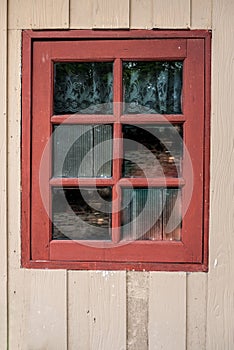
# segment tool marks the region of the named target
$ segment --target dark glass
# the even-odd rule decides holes
[[[113,62],[73,62],[71,63],[54,63],[54,114],[71,114],[75,113],[84,114],[110,114],[113,110],[112,104],[113,100]]]
[[[181,124],[173,125],[170,124],[166,125],[123,125],[124,148],[123,146],[124,153],[123,168],[123,177],[146,177],[150,178],[155,177],[177,177],[181,176],[183,151],[183,128]]]
[[[94,189],[90,188],[75,189],[73,188],[68,188],[64,189],[60,188],[53,188],[52,193],[52,218],[53,222],[52,227],[52,238],[55,239],[90,240],[111,240],[111,201],[112,199],[111,188],[107,187]]]
[[[123,63],[124,100],[125,104],[124,113],[129,114],[140,114],[145,113],[149,114],[153,113],[162,114],[178,114],[182,113],[181,103],[182,81],[183,62],[179,61],[148,61],[146,62],[132,61]]]
[[[112,167],[112,125],[65,125],[55,126],[53,137],[53,176],[58,177],[111,177]]]
[[[133,189],[123,189],[122,212],[122,238],[126,240],[181,240],[181,193],[180,189],[172,189],[152,188],[148,189],[142,188],[135,188]]]

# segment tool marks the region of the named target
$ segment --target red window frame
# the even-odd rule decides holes
[[[35,31],[25,30],[23,34],[22,79],[22,266],[39,268],[99,269],[194,271],[208,271],[208,221],[209,199],[209,145],[210,113],[210,54],[211,36],[209,32],[201,30],[191,31],[148,31],[144,30],[114,31],[73,30],[69,31]],[[68,116],[53,115],[52,103],[53,99],[52,83],[53,79],[53,62],[60,61],[76,61],[109,60],[114,61],[114,102],[122,102],[122,81],[121,64],[122,60],[168,60],[183,60],[183,114],[162,116],[172,123],[184,123],[184,141],[191,157],[194,176],[194,187],[189,207],[183,219],[182,241],[134,241],[129,244],[118,246],[119,230],[114,230],[114,243],[96,242],[95,248],[72,241],[51,241],[50,222],[41,198],[39,184],[39,170],[41,158],[47,141],[51,135],[52,125],[64,122]],[[118,188],[126,186],[130,180],[134,186],[147,186],[145,179],[121,179],[121,159],[122,149],[121,144],[114,145],[113,177],[109,179],[59,179],[51,178],[50,158],[44,172],[48,194],[51,186],[80,186],[88,185],[113,186],[113,199],[117,198]],[[76,115],[69,119],[69,123],[97,124],[113,123],[113,138],[121,138],[121,124],[130,124],[136,121],[132,115],[124,115],[121,110],[121,104],[116,103],[114,107],[113,115],[105,115],[98,119],[95,115]],[[184,194],[191,181],[184,158],[183,178],[167,178],[167,185],[171,187],[181,187]],[[161,116],[154,114],[137,117],[137,124],[158,124],[163,121]],[[120,223],[120,214],[116,213],[112,217],[114,227]],[[150,179],[150,186],[160,186],[161,179]]]

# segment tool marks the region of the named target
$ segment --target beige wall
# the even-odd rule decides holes
[[[234,132],[234,43],[234,0],[69,0],[0,0],[0,7],[0,136],[0,236],[0,349],[51,350],[94,350],[142,350],[151,349],[226,350],[234,348],[234,274],[232,270],[234,263],[234,182],[233,138]],[[20,269],[20,130],[21,108],[21,31],[25,28],[42,29],[91,28],[213,28],[212,80],[211,149],[211,197],[210,220],[210,261],[208,274],[202,273],[130,272],[95,272],[32,270]]]

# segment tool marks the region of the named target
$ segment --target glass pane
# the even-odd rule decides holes
[[[56,177],[111,177],[112,169],[112,125],[63,125],[65,124],[55,127],[53,135],[53,175]]]
[[[137,188],[132,189],[123,189],[122,214],[122,233],[123,239],[128,240],[180,240],[181,234],[181,195],[179,189],[169,189],[153,188],[149,189]]]
[[[183,62],[179,61],[150,61],[146,62],[123,62],[123,69],[124,91],[124,99],[125,105],[124,112],[128,114],[150,113],[165,114],[178,114],[182,113],[181,108],[182,75]]]
[[[52,191],[52,218],[53,222],[52,229],[52,235],[53,239],[63,239],[86,240],[111,240],[111,201],[112,199],[111,188],[107,187],[94,189],[88,188],[73,189],[71,188],[64,189],[60,188],[54,188]]]
[[[84,114],[108,114],[112,113],[113,89],[113,63],[109,62],[75,62],[71,63],[54,63],[54,114],[71,114],[75,113]]]
[[[143,125],[139,126],[131,125],[123,125],[124,149],[123,172],[123,177],[150,177],[148,178],[157,177],[180,177],[182,169],[183,145],[183,129],[182,125]]]

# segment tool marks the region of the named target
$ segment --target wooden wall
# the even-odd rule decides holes
[[[234,111],[234,59],[233,28],[234,0],[62,0],[0,0],[0,136],[0,222],[1,226],[0,265],[0,349],[47,350],[144,350],[151,349],[226,350],[234,348],[234,275],[232,270],[234,263],[234,191],[233,181],[234,165],[233,157]],[[21,110],[21,30],[27,28],[39,29],[128,28],[213,28],[212,70],[211,163],[210,255],[209,273],[124,272],[32,270],[20,269],[20,132]]]

